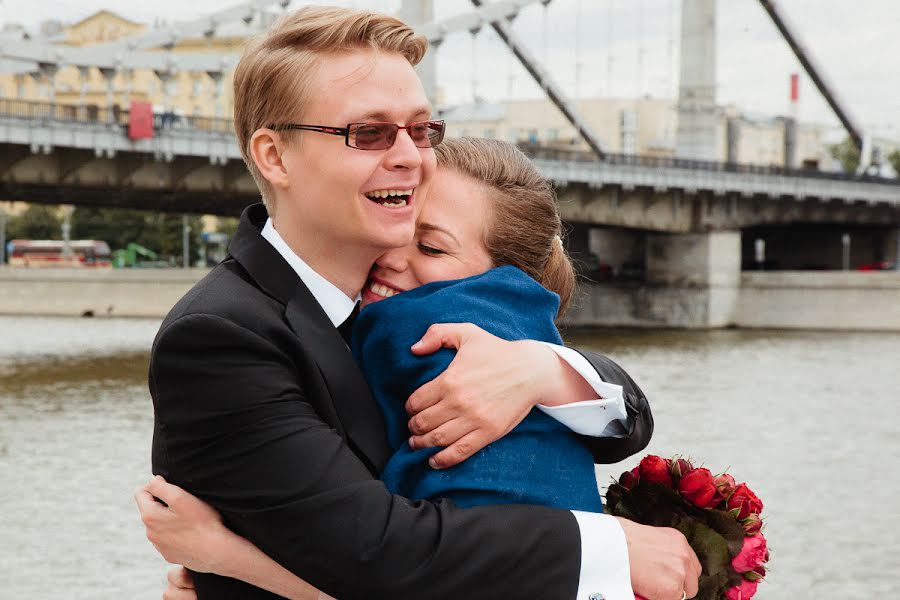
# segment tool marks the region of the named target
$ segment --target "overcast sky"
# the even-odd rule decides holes
[[[677,85],[678,36],[680,0],[555,0],[545,9],[538,4],[525,9],[513,25],[570,95],[674,96]],[[880,135],[900,139],[900,0],[780,0],[780,5],[852,115],[863,127]],[[718,0],[718,103],[735,103],[744,111],[775,115],[787,112],[789,73],[803,70],[756,0]],[[492,31],[487,29],[474,38],[466,32],[450,36],[438,50],[439,83],[451,102],[470,102],[474,93],[491,100],[513,97],[536,97],[541,93]],[[0,0],[0,20],[35,28],[45,18],[74,22],[106,7],[130,19],[150,23],[158,19],[186,21],[235,3],[221,0]],[[831,124],[838,123],[805,75],[801,75],[800,119]],[[362,7],[395,12],[400,0],[321,0],[320,4]],[[472,9],[469,0],[435,0],[439,19]],[[292,9],[310,2],[293,0]]]

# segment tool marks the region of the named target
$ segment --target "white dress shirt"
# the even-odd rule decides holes
[[[575,517],[581,534],[582,552],[581,570],[577,600],[590,600],[591,594],[601,594],[605,600],[633,600],[626,542],[623,531],[617,520],[609,515],[576,511],[571,511]],[[560,422],[576,433],[598,437],[609,435],[622,430],[627,419],[622,387],[602,381],[597,373],[584,356],[569,348],[547,344],[589,383],[601,398],[553,407],[538,405],[539,409]],[[266,222],[261,234],[291,266],[321,306],[336,328],[348,318],[361,296],[351,299],[332,283],[316,272],[291,249],[275,229],[270,217]]]

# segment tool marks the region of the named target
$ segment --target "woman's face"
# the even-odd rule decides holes
[[[430,282],[459,279],[483,273],[494,266],[483,242],[484,232],[489,215],[489,200],[485,189],[479,182],[450,170],[438,168],[417,219],[415,238],[410,245],[388,251],[375,262],[362,295],[362,305],[369,304]]]

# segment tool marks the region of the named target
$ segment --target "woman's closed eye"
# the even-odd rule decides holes
[[[425,244],[420,242],[418,245],[419,250],[424,253],[429,255],[436,256],[446,254],[446,252],[438,248],[431,246]]]

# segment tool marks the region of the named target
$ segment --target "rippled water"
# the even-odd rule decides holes
[[[757,598],[787,600],[811,598],[859,599],[900,594],[896,497],[900,496],[900,441],[893,412],[899,380],[900,335],[780,332],[599,331],[570,333],[571,341],[603,351],[623,363],[652,399],[657,430],[649,450],[660,454],[688,453],[715,471],[725,469],[749,483],[765,501],[773,571]],[[163,588],[165,565],[146,540],[130,495],[148,476],[152,413],[145,384],[147,351],[159,322],[151,320],[0,318],[0,599],[158,599]],[[635,458],[601,470],[601,482],[636,463]]]

